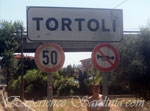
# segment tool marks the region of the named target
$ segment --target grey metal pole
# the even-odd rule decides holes
[[[24,101],[24,77],[23,79],[24,73],[24,69],[23,66],[24,68],[23,59],[23,52],[24,46],[23,37],[22,33],[23,35],[23,30],[21,26],[21,100]]]
[[[103,89],[102,93],[104,98],[102,98],[106,100],[107,97],[108,99],[108,78],[109,72],[102,72],[102,85]],[[105,101],[105,102],[104,106],[105,104],[104,111],[108,111],[108,107],[107,104],[108,106],[107,101]]]
[[[52,103],[53,99],[53,84],[52,80],[53,82],[53,77],[52,73],[48,73],[47,87],[47,91],[48,105],[48,111],[53,111],[53,101]]]

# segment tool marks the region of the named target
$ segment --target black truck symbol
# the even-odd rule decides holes
[[[97,54],[97,59],[101,59],[103,61],[107,61],[104,56],[98,55]],[[105,56],[110,60],[110,59],[113,60],[114,60],[114,56]]]

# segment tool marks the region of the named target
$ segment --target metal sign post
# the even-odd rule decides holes
[[[92,61],[95,67],[98,69],[102,71],[102,79],[103,93],[102,91],[103,95],[104,102],[105,108],[104,106],[104,111],[108,111],[108,104],[109,104],[107,100],[108,96],[108,75],[109,75],[111,70],[112,70],[118,65],[119,59],[119,55],[117,49],[113,46],[109,44],[105,43],[104,44],[100,44],[95,47],[92,53]]]
[[[64,63],[65,55],[64,57],[64,52],[60,46],[56,44],[48,43],[46,43],[42,45],[38,48],[37,49],[35,55],[35,62],[39,69],[40,69],[45,72],[47,72],[48,79],[47,82],[47,90],[48,106],[48,111],[53,111],[53,77],[52,72],[54,72],[61,68]]]
[[[108,96],[108,78],[109,72],[102,72],[102,84],[103,88],[102,93],[104,98],[103,99],[107,98]],[[105,102],[107,103],[103,105],[105,105],[104,110],[104,111],[108,111],[107,101]]]
[[[24,59],[24,55],[23,54],[24,50],[24,46],[23,35],[23,28],[21,26],[21,95],[20,96],[22,101],[24,101],[24,77],[23,79],[24,75],[24,61],[23,63]]]
[[[53,82],[53,77],[52,73],[48,73],[47,77],[48,75],[47,86],[47,91],[48,105],[48,111],[53,111],[53,84],[52,80]]]

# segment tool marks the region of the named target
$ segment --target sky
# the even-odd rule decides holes
[[[25,27],[26,27],[26,7],[29,6],[35,6],[62,7],[74,7],[93,8],[105,8],[112,9],[114,8],[123,10],[123,30],[126,31],[136,31],[140,28],[146,25],[150,18],[150,0],[0,0],[0,20],[16,21],[17,20],[22,21]],[[72,53],[68,52],[70,53],[65,53],[65,61],[64,66],[66,66],[70,64],[73,65],[73,64],[77,65],[80,64],[80,60],[88,58],[92,57],[91,56],[91,52],[80,52]]]

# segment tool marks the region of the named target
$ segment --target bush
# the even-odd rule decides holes
[[[63,74],[62,75],[60,70],[58,74],[58,72],[54,72],[53,74],[53,78],[54,82],[53,80],[54,86],[54,95],[60,96],[61,95],[71,95],[76,94],[73,92],[77,92],[77,91],[79,87],[79,83],[75,83],[74,80],[74,78],[73,77],[69,77],[65,76]]]
[[[46,96],[47,86],[47,77],[46,73],[39,71],[41,70],[34,69],[32,70],[28,70],[26,74],[24,76],[24,83],[25,95],[27,99],[30,98],[38,98],[39,96],[43,97]],[[20,75],[17,79],[12,81],[9,92],[13,93],[11,94],[19,95],[20,91],[21,77]]]
[[[27,70],[27,72],[24,76],[24,80],[25,98],[28,99],[33,99],[31,98],[38,99],[42,98],[41,99],[46,96],[47,96],[47,75],[46,73],[41,71],[37,69],[33,69],[31,70]],[[69,77],[62,75],[60,70],[58,74],[58,72],[51,73],[53,74],[53,94],[58,96],[63,95],[72,95],[76,93],[74,92],[77,92],[79,87],[79,83],[75,83],[73,77]],[[21,80],[21,76],[18,77],[18,78],[12,81],[9,91],[9,94],[14,95],[19,95],[20,93]]]

